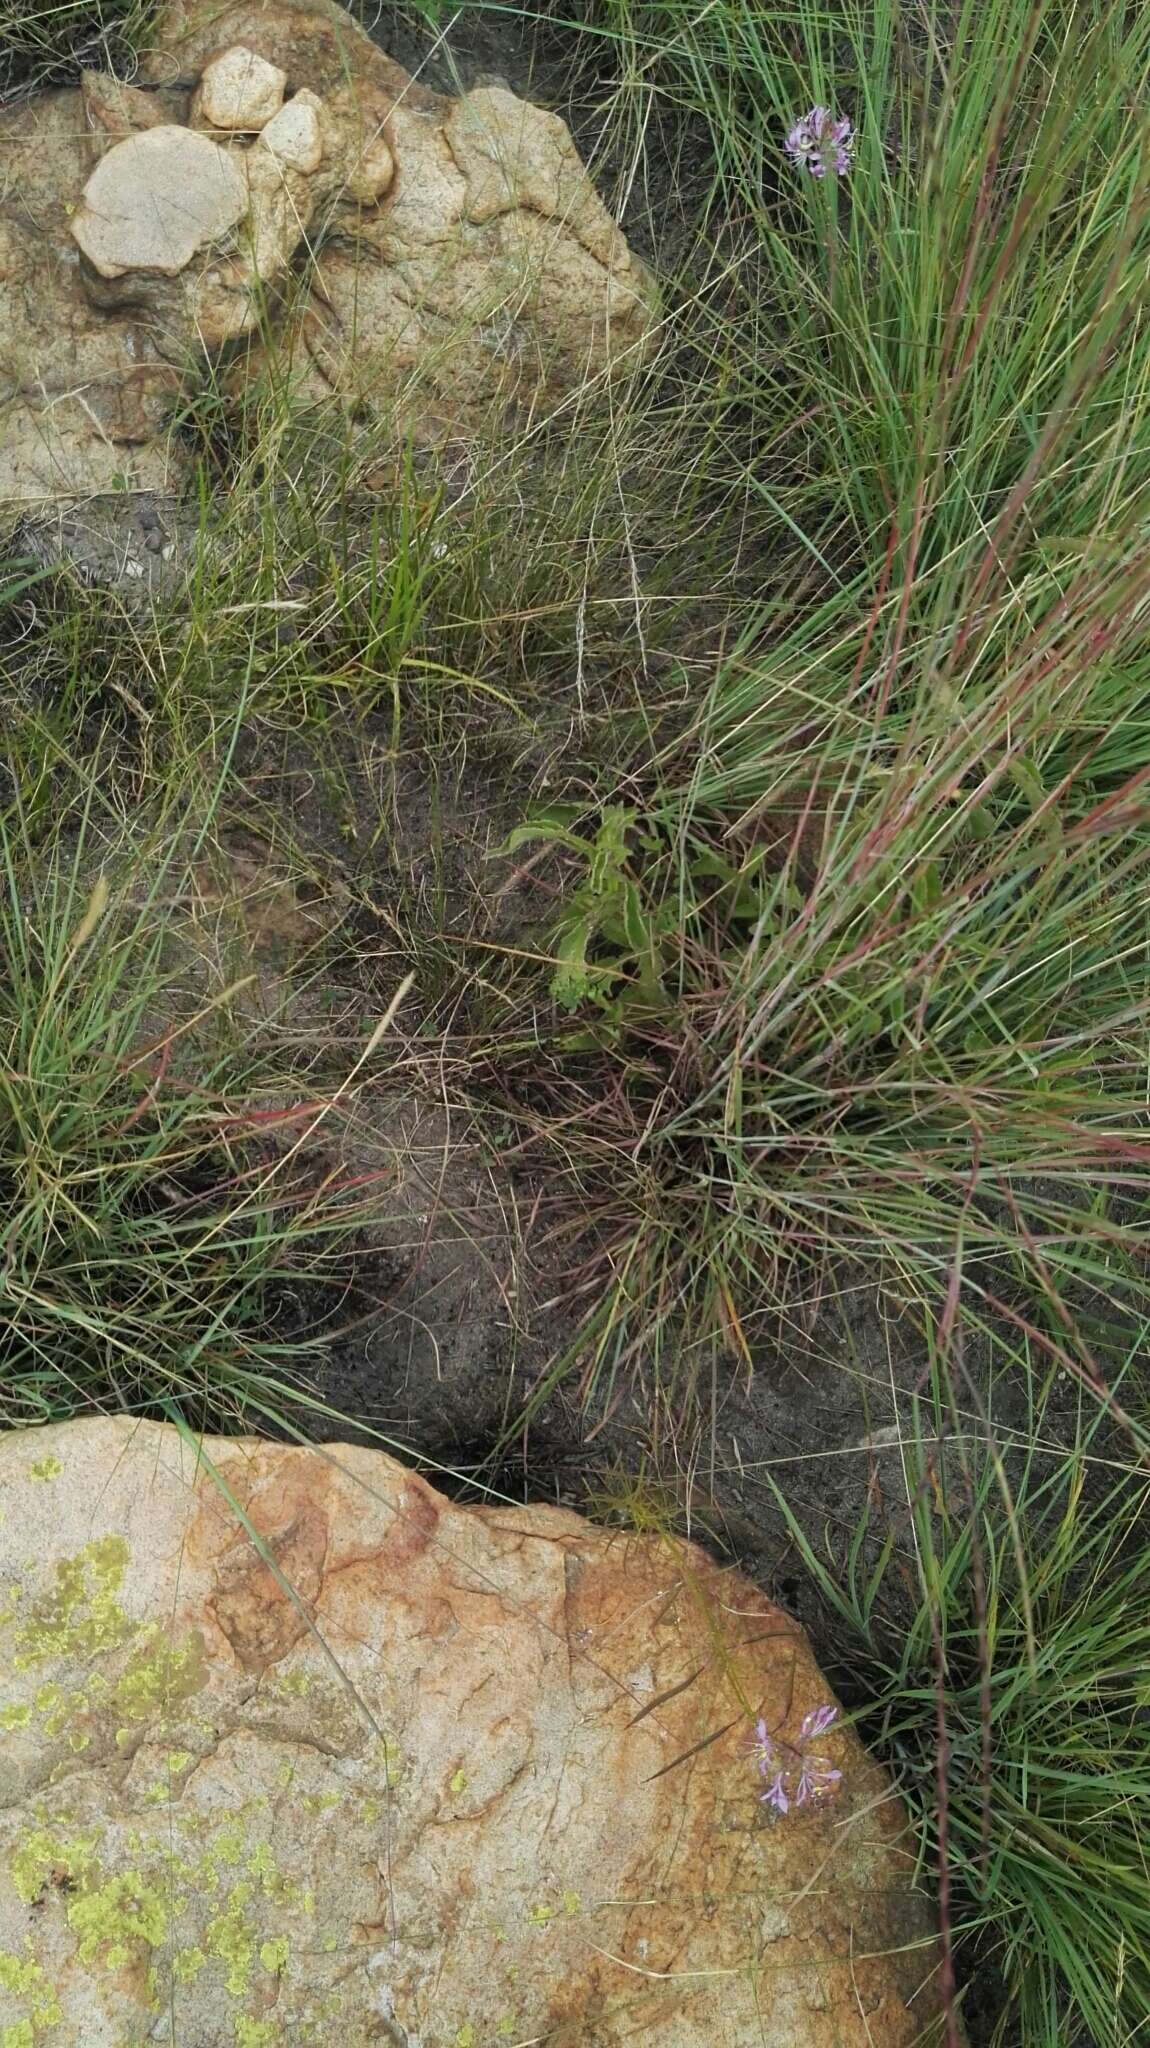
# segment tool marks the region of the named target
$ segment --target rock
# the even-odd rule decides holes
[[[72,218],[71,233],[85,258],[101,279],[119,280],[132,273],[172,278],[184,270],[201,250],[221,241],[246,217],[249,191],[241,168],[221,145],[187,128],[166,124],[128,137],[105,153],[85,186],[81,206]]]
[[[326,99],[353,80],[368,83],[388,96],[388,102],[434,108],[442,103],[400,65],[392,61],[353,19],[340,0],[163,0],[149,26],[147,45],[140,57],[140,77],[148,83],[167,84],[175,74],[193,84],[214,52],[238,42],[284,69],[289,94],[305,86]]]
[[[214,354],[257,323],[267,291],[285,270],[311,221],[317,193],[284,154],[258,145],[244,154],[233,153],[197,130],[165,126],[125,140],[107,153],[86,185],[83,204],[70,229],[86,260],[88,294],[101,306],[145,305],[166,321],[168,353],[187,356],[193,345]],[[297,154],[310,136],[318,145],[318,119],[309,94],[288,128],[287,149],[294,131]]]
[[[102,492],[169,489],[180,475],[180,455],[165,440],[165,424],[180,391],[180,374],[162,358],[154,333],[131,313],[109,318],[88,304],[74,260],[32,230],[0,212],[0,504],[26,512]]]
[[[345,181],[346,195],[359,204],[373,205],[385,194],[393,181],[395,169],[394,159],[384,136],[380,135],[366,143],[357,156],[353,151]]]
[[[466,219],[478,226],[523,209],[568,228],[605,269],[630,268],[630,259],[623,237],[594,189],[562,118],[519,99],[504,87],[475,88],[452,107],[443,127],[446,143],[466,183]]]
[[[23,239],[16,275],[0,279],[0,510],[137,488],[164,493],[176,480],[181,458],[162,441],[169,416],[232,352],[219,386],[234,395],[269,372],[295,408],[317,404],[427,449],[501,432],[515,408],[525,417],[631,370],[649,354],[657,332],[658,293],[594,189],[562,121],[494,83],[456,100],[427,91],[380,51],[333,0],[174,0],[160,9],[137,89],[97,74],[29,106],[0,111],[0,227]],[[258,328],[259,344],[234,349]]]
[[[50,512],[58,503],[77,501],[105,493],[169,492],[184,480],[179,451],[158,440],[120,446],[111,436],[93,431],[93,421],[82,403],[63,394],[48,402],[19,398],[0,408],[0,510],[27,515]]]
[[[114,143],[136,133],[163,124],[168,117],[157,95],[144,92],[103,73],[82,72],[80,82],[80,91],[84,117],[89,132],[91,153],[96,160]]]
[[[359,205],[375,205],[391,187],[396,167],[387,134],[396,108],[389,92],[364,79],[333,88],[321,102],[326,155],[339,170],[336,194]]]
[[[296,171],[307,174],[317,170],[323,158],[323,138],[320,118],[324,103],[304,87],[272,118],[261,134],[259,146]]]
[[[546,2039],[559,2048],[908,2048],[927,2039],[938,2015],[937,1960],[905,1818],[888,1780],[847,1730],[821,1738],[844,1777],[825,1799],[770,1820],[743,1742],[755,1714],[787,1741],[828,1693],[799,1630],[758,1593],[687,1546],[596,1529],[574,1514],[545,1508],[457,1508],[381,1453],[340,1446],[325,1452],[219,1439],[197,1449],[171,1429],[120,1416],[0,1438],[0,1670],[4,1670],[0,1815],[0,1938],[6,2023],[20,2041],[54,2029],[76,2044],[178,2039],[182,2048],[421,2043],[431,2048]]]
[[[308,177],[269,150],[258,147],[249,153],[246,164],[250,204],[244,252],[245,268],[252,283],[270,284],[285,270],[308,229],[318,195]]]
[[[68,223],[91,164],[90,141],[81,98],[74,89],[62,89],[0,110],[0,213],[21,229],[36,233],[54,253],[59,239],[67,236]],[[5,345],[0,329],[0,351]]]
[[[239,43],[215,54],[205,65],[191,106],[191,124],[223,130],[251,132],[262,130],[283,107],[286,74],[278,65]]]

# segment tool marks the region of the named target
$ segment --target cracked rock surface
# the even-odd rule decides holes
[[[96,1418],[0,1438],[0,2014],[5,2025],[71,2048],[166,2040],[188,2048],[341,2042],[472,2048],[542,2039],[559,2048],[908,2048],[933,2037],[938,1956],[902,1809],[887,1779],[848,1730],[824,1738],[843,1777],[831,1796],[771,1821],[745,1750],[752,1715],[789,1743],[828,1691],[799,1629],[758,1592],[687,1545],[599,1529],[570,1512],[538,1507],[458,1508],[384,1454],[341,1445],[317,1451],[231,1439],[194,1446],[165,1425]]]

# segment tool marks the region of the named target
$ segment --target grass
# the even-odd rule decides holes
[[[29,857],[29,823],[0,819],[0,1061],[0,1260],[5,1317],[0,1335],[0,1416],[5,1427],[26,1427],[94,1406],[167,1412],[233,1426],[285,1425],[285,1410],[306,1408],[307,1344],[289,1339],[280,1311],[285,1293],[317,1303],[345,1297],[366,1190],[302,1160],[355,1078],[318,1100],[267,1103],[277,1070],[266,1044],[269,1019],[242,1006],[252,972],[222,986],[223,951],[209,928],[203,977],[188,973],[196,921],[172,908],[203,893],[200,860],[214,820],[211,791],[204,793],[192,822],[161,813],[142,834],[113,829],[88,782]]]
[[[911,1447],[917,1602],[910,1624],[893,1636],[880,1619],[890,1556],[836,1579],[794,1516],[790,1521],[800,1554],[843,1628],[843,1677],[867,1737],[889,1758],[920,1822],[923,1854],[941,1870],[944,1903],[962,1902],[964,1939],[977,1938],[980,1974],[995,1968],[1014,1995],[1016,2038],[1032,2042],[1082,2038],[1100,2042],[1136,2039],[1148,1997],[1148,1898],[1144,1852],[1147,1795],[1145,1549],[1134,1535],[1145,1523],[1145,1476],[1130,1474],[1098,1493],[1087,1486],[1095,1431],[1087,1428],[1077,1453],[1050,1470],[1030,1445],[1007,1501],[993,1458],[957,1438],[940,1458]]]
[[[289,1364],[273,1329],[276,1287],[300,1270],[336,1280],[368,1197],[317,1184],[302,1148],[259,1149],[234,1107],[383,1087],[372,1034],[408,967],[417,977],[405,1070],[434,1077],[533,1186],[540,1256],[577,1274],[579,1318],[533,1389],[539,1411],[565,1382],[597,1420],[643,1399],[652,1461],[694,1469],[718,1372],[767,1377],[806,1340],[805,1304],[841,1300],[858,1278],[918,1342],[923,1374],[899,1421],[904,1504],[825,1549],[818,1514],[787,1494],[779,1509],[841,1645],[840,1683],[912,1799],[955,1960],[995,1958],[1004,1994],[986,2040],[1129,2046],[1144,2025],[1150,1969],[1145,1833],[1146,1211],[1150,1021],[1149,407],[1146,332],[1149,17],[1103,0],[986,0],[951,8],[670,0],[477,9],[557,50],[601,184],[665,279],[667,314],[658,363],[608,402],[595,390],[472,457],[462,479],[296,412],[275,376],[238,412],[204,390],[181,428],[200,442],[200,534],[188,589],[145,609],[50,578],[9,592],[22,635],[0,684],[11,754],[3,807],[0,1166],[6,1416],[21,1423],[93,1402],[274,1419]],[[226,813],[281,835],[283,858],[340,882],[350,935],[306,973],[350,989],[344,1068],[292,991],[272,1029],[239,1023],[224,962],[182,1007],[178,1090],[155,1082],[170,1034],[173,914],[202,841]],[[814,99],[854,119],[859,160],[842,185],[804,180],[782,159],[780,137]],[[500,791],[460,875],[412,850],[412,789],[467,807],[479,786]],[[63,61],[91,7],[17,18],[14,79]],[[321,793],[323,852],[293,845],[282,778],[299,758]],[[535,890],[527,922],[499,925],[485,878],[513,873]],[[1003,1448],[987,1388],[1023,1389],[1028,1427]],[[1053,1396],[1076,1390],[1071,1428]]]
[[[0,99],[75,78],[81,68],[122,70],[131,64],[132,54],[144,39],[154,8],[154,0],[94,0],[8,0],[0,30]]]

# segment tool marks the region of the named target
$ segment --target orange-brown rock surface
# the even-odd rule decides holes
[[[385,1455],[357,1448],[315,1450],[219,1439],[196,1449],[169,1427],[97,1418],[0,1439],[0,2030],[65,2048],[167,2040],[188,2048],[340,2042],[342,2048],[526,2048],[905,2048],[937,2038],[937,1956],[903,1811],[884,1773],[839,1726],[821,1739],[841,1777],[821,1799],[772,1817],[745,1749],[756,1716],[784,1746],[828,1692],[801,1632],[760,1593],[689,1546],[597,1529],[572,1513],[537,1507],[457,1508]]]

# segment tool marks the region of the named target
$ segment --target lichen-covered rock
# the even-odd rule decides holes
[[[596,1529],[573,1514],[541,1508],[456,1508],[383,1454],[340,1446],[324,1452],[240,1441],[193,1444],[164,1426],[101,1418],[0,1439],[0,2021],[15,2040],[94,2048],[162,2039],[190,2048],[296,2048],[300,2043],[471,2048],[540,2040],[562,2048],[905,2048],[930,2040],[938,2012],[937,1959],[903,1812],[888,1781],[847,1731],[820,1736],[842,1776],[825,1797],[773,1820],[758,1800],[744,1738],[758,1715],[785,1745],[827,1692],[799,1629],[752,1588],[685,1545]]]

